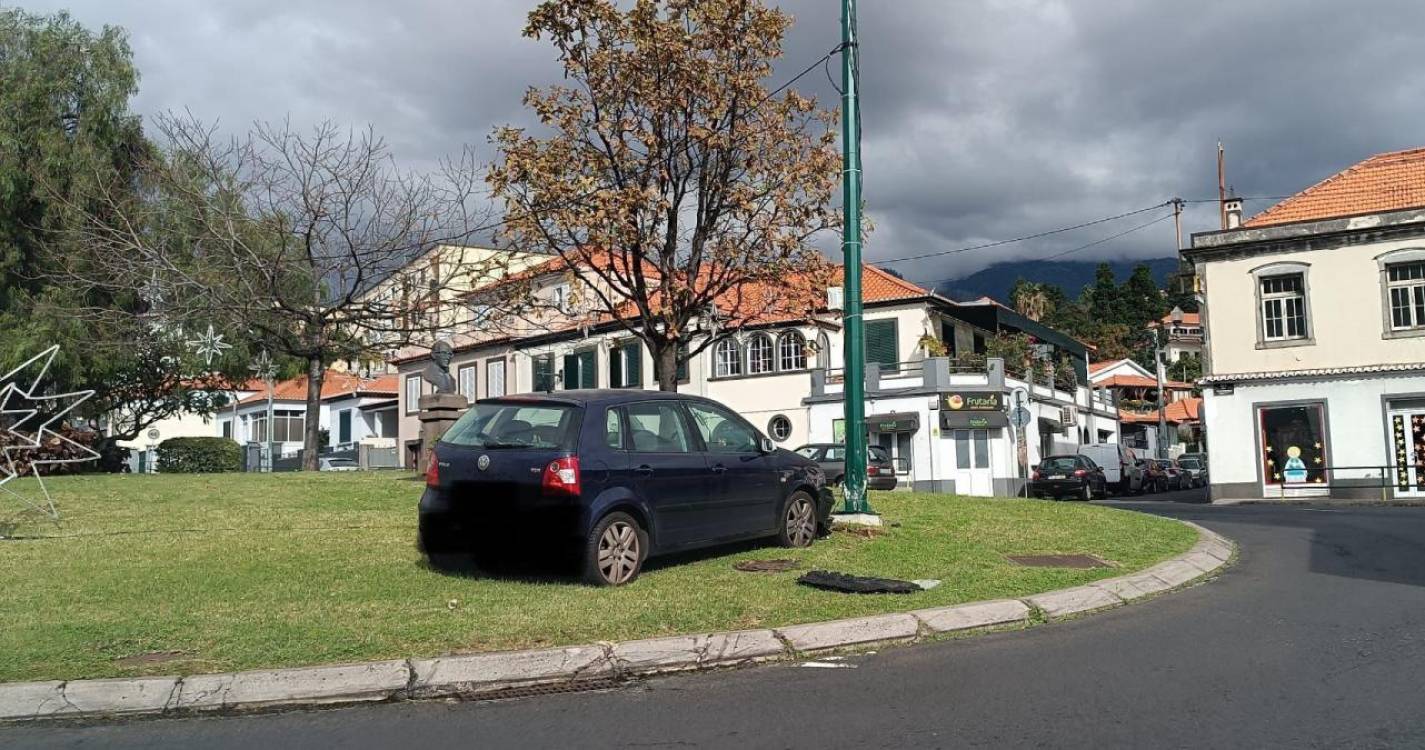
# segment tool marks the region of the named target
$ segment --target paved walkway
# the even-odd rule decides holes
[[[1425,747],[1425,508],[1215,507],[1174,502],[1192,497],[1161,495],[1128,506],[1196,521],[1239,541],[1242,559],[1219,580],[1161,599],[1076,621],[937,644],[898,648],[810,667],[788,664],[724,673],[661,678],[615,690],[478,703],[410,703],[254,716],[154,720],[96,726],[32,725],[0,730],[1,747],[358,747],[427,746],[532,747],[1224,747]]]

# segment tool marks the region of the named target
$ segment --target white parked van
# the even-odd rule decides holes
[[[1134,449],[1115,443],[1079,446],[1077,453],[1088,457],[1103,469],[1108,484],[1121,494],[1138,493],[1142,491],[1142,471],[1135,465],[1138,457]]]

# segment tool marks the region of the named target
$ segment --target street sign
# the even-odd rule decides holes
[[[1031,421],[1031,415],[1029,410],[1022,406],[1015,406],[1010,413],[1010,422],[1018,429],[1022,429]]]

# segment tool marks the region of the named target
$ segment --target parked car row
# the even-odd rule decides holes
[[[1137,495],[1205,487],[1208,483],[1207,462],[1204,454],[1184,454],[1177,459],[1168,460],[1137,456],[1135,449],[1117,444],[1082,446],[1078,453],[1046,457],[1033,471],[1030,480],[1029,494],[1038,497],[1069,498],[1084,500],[1105,497],[1111,493],[1121,495]]]

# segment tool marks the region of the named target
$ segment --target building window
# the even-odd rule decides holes
[[[641,388],[643,384],[642,372],[643,352],[641,341],[635,339],[616,344],[610,349],[609,364],[609,387],[614,388]]]
[[[827,370],[831,369],[831,344],[830,339],[824,331],[817,334],[817,364],[820,369]]]
[[[1425,260],[1405,263],[1390,264],[1386,266],[1387,278],[1387,288],[1391,328],[1393,330],[1425,329]]]
[[[419,400],[422,388],[421,383],[422,379],[419,374],[406,375],[404,383],[405,401],[405,413],[412,414],[419,412]]]
[[[477,367],[474,365],[467,365],[458,367],[457,374],[457,381],[460,394],[466,398],[468,402],[474,402],[477,397]]]
[[[1263,476],[1266,485],[1322,485],[1327,483],[1328,457],[1327,435],[1324,429],[1323,404],[1315,404],[1261,407],[1259,413]]]
[[[505,362],[503,358],[487,360],[487,374],[486,385],[488,397],[493,398],[503,397],[506,393]]]
[[[570,290],[568,284],[561,284],[554,287],[552,291],[552,300],[555,308],[561,312],[566,313],[570,312],[571,307],[570,300]]]
[[[270,440],[274,442],[303,442],[305,425],[304,412],[292,410],[274,410],[273,428]],[[252,419],[255,441],[262,442],[269,442],[266,414],[260,414]]]
[[[596,368],[597,352],[592,349],[571,353],[564,356],[563,361],[564,366],[562,386],[564,390],[577,389],[591,389],[597,387],[597,377]]]
[[[1304,273],[1291,273],[1279,275],[1260,277],[1259,286],[1262,311],[1263,339],[1267,342],[1308,338]]]
[[[233,436],[233,421],[230,420],[222,422],[222,437],[231,439]]]
[[[782,371],[793,371],[807,369],[806,341],[803,335],[796,331],[789,331],[782,334],[778,340],[778,369]]]
[[[548,392],[554,390],[555,382],[554,360],[552,354],[545,354],[532,357],[532,384],[534,392]]]
[[[898,354],[898,323],[895,319],[866,321],[864,326],[865,358],[866,363],[879,363],[883,368],[897,364],[900,360]]]
[[[742,374],[741,353],[737,340],[729,337],[718,341],[714,347],[715,377],[721,377],[736,376]]]
[[[492,307],[488,304],[474,304],[469,307],[470,315],[470,325],[481,329],[490,323],[492,312]]]
[[[342,445],[352,443],[352,410],[348,409],[339,412],[338,419],[338,427],[337,444]]]
[[[773,346],[771,338],[765,334],[758,334],[751,336],[747,348],[747,374],[761,374],[774,372]]]
[[[783,442],[787,440],[791,437],[793,429],[791,422],[785,415],[779,414],[771,418],[768,424],[768,433],[772,440],[779,442]]]

